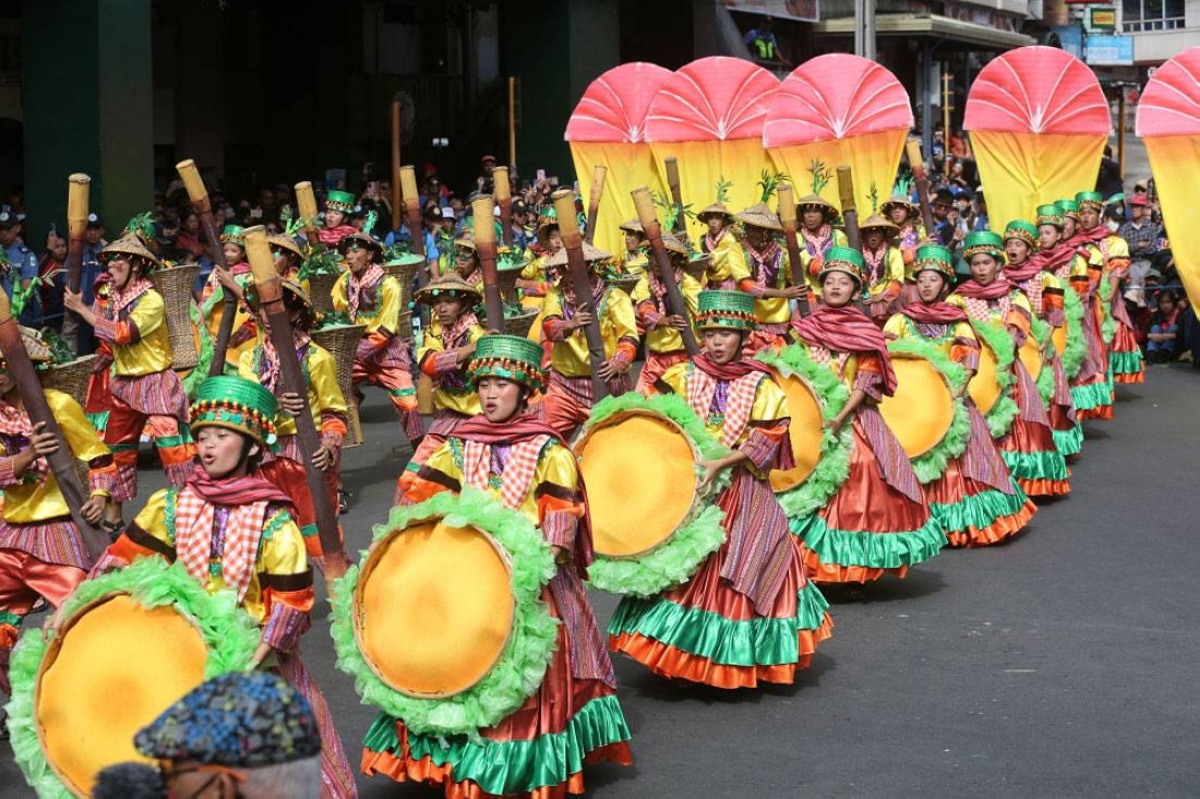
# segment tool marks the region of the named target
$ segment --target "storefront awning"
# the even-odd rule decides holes
[[[978,48],[997,50],[1005,50],[1037,44],[1033,37],[937,15],[901,13],[876,15],[876,36],[910,36],[944,38],[950,41],[973,45]],[[822,35],[854,36],[854,19],[850,17],[824,20],[812,26],[815,34]]]

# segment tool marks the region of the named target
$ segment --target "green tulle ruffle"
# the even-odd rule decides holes
[[[1069,474],[1064,455],[1056,450],[1029,453],[1001,450],[1001,454],[1014,478],[1029,480],[1044,480],[1063,481],[1068,479]]]
[[[62,605],[60,618],[68,621],[85,606],[108,595],[126,594],[147,608],[171,605],[199,628],[208,649],[204,670],[206,679],[227,673],[244,670],[249,664],[261,638],[258,624],[238,605],[234,591],[224,591],[210,595],[180,564],[170,565],[158,557],[140,558],[126,568],[84,581]],[[35,629],[22,636],[13,653],[9,671],[12,687],[11,699],[6,706],[11,743],[15,759],[30,786],[43,798],[67,799],[73,795],[49,766],[40,742],[34,704],[37,677],[49,644],[43,637],[42,630]],[[131,653],[131,668],[136,668],[136,653]]]
[[[1067,288],[1064,293],[1064,315],[1066,322],[1067,333],[1065,347],[1061,355],[1064,371],[1068,379],[1073,379],[1078,373],[1085,359],[1087,347],[1083,326],[1085,308],[1077,293],[1072,288]]]
[[[1119,374],[1124,375],[1141,373],[1143,366],[1143,357],[1140,350],[1134,350],[1132,351],[1110,352],[1110,364],[1113,374]]]
[[[1015,349],[1013,341],[1008,331],[998,324],[990,323],[975,323],[973,327],[981,342],[991,350],[996,358],[996,381],[1000,388],[1000,396],[990,411],[984,417],[993,438],[998,439],[1007,434],[1018,411],[1018,407],[1013,395],[1013,362],[1015,358]]]
[[[706,559],[721,546],[725,539],[725,514],[712,500],[731,483],[731,470],[725,470],[705,490],[697,489],[692,511],[670,538],[652,550],[632,558],[619,558],[597,555],[593,564],[588,568],[589,580],[593,586],[612,593],[639,596],[652,596],[686,581]],[[630,391],[619,397],[609,397],[596,404],[583,430],[584,436],[617,414],[632,411],[654,411],[679,426],[702,460],[716,460],[728,454],[729,449],[709,435],[684,398],[671,394],[648,398]],[[698,480],[704,475],[698,464],[695,468]]]
[[[618,606],[608,626],[608,635],[637,634],[721,665],[741,667],[794,664],[800,661],[798,632],[818,630],[824,620],[828,603],[815,585],[810,582],[798,594],[797,616],[784,618],[753,617],[747,620],[729,619],[715,612],[695,607],[684,607],[665,598],[642,599],[626,597]]]
[[[417,734],[410,729],[407,738],[410,758],[417,761],[427,758],[440,767],[450,766],[450,779],[455,782],[472,781],[489,795],[527,794],[539,788],[560,785],[582,770],[586,756],[593,751],[629,740],[631,736],[616,695],[595,698],[577,711],[562,732],[545,734],[531,740],[513,740],[501,741],[485,738],[469,739],[463,735],[447,737]],[[364,740],[364,749],[376,752],[389,752],[400,759],[404,756],[396,730],[395,718],[382,714],[372,725]]]
[[[1021,511],[1028,499],[1027,494],[1013,481],[1014,494],[1007,494],[994,489],[988,489],[980,493],[966,496],[954,504],[930,503],[931,512],[947,532],[965,532],[971,527],[984,530],[1001,518],[1015,516]]]
[[[932,482],[944,474],[949,461],[962,455],[970,438],[970,418],[966,403],[956,396],[951,424],[941,441],[928,451],[910,460],[914,472],[922,485]],[[916,357],[929,361],[948,381],[953,391],[957,393],[966,379],[966,370],[951,360],[930,342],[916,338],[904,338],[888,342],[889,352],[899,357]]]
[[[830,369],[814,362],[804,345],[791,344],[777,354],[764,349],[756,355],[756,359],[766,364],[782,377],[799,377],[810,386],[821,405],[822,418],[825,424],[822,434],[820,457],[813,471],[802,484],[776,495],[789,520],[803,519],[824,506],[848,477],[853,438],[851,424],[844,424],[836,434],[828,425],[841,411],[849,397],[849,390]]]
[[[403,695],[386,684],[372,669],[357,646],[354,630],[355,597],[360,571],[356,564],[331,586],[331,628],[339,669],[353,677],[362,701],[402,720],[415,733],[478,736],[478,728],[490,727],[517,709],[539,686],[556,647],[558,620],[554,619],[540,598],[541,590],[556,572],[551,547],[526,517],[505,507],[486,493],[466,486],[459,495],[444,491],[419,504],[393,507],[386,525],[375,525],[373,546],[417,522],[442,517],[447,524],[459,527],[471,526],[487,532],[509,555],[514,606],[513,628],[499,660],[482,680],[464,692],[444,698],[421,698]]]
[[[1077,422],[1071,429],[1064,431],[1052,430],[1052,435],[1058,452],[1065,457],[1081,453],[1084,440],[1084,432],[1081,424]]]
[[[817,556],[821,562],[845,566],[858,566],[870,568],[896,568],[915,565],[934,557],[947,543],[947,537],[940,523],[932,516],[919,530],[890,532],[848,531],[828,527],[824,519],[818,515],[814,515],[791,528]]]

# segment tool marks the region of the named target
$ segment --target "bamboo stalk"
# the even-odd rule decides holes
[[[489,330],[502,331],[506,328],[496,264],[496,240],[493,219],[493,202],[491,196],[483,196],[472,201],[474,220],[474,238],[483,278],[487,323]]]
[[[302,181],[295,184],[294,189],[296,194],[299,217],[304,221],[305,234],[310,246],[314,248],[320,248],[321,244],[316,223],[319,212],[311,181]]]
[[[568,275],[573,287],[577,311],[585,311],[592,315],[592,320],[584,329],[588,348],[594,403],[609,395],[607,382],[598,376],[599,370],[606,360],[598,310],[594,305],[591,284],[583,251],[583,243],[576,217],[574,192],[569,189],[561,189],[553,193],[552,198],[557,214],[561,239],[567,254]]]
[[[67,287],[72,292],[79,292],[82,276],[82,254],[89,210],[90,178],[87,174],[77,173],[69,176],[69,189],[67,210],[68,230]]]
[[[927,237],[933,236],[935,223],[933,212],[929,197],[930,191],[930,184],[924,166],[923,154],[920,139],[909,139],[906,144],[906,150],[911,170],[917,185],[919,202],[922,219]]]
[[[607,171],[607,167],[603,165],[595,165],[593,173],[593,180],[591,185],[587,215],[587,226],[585,240],[589,243],[594,243],[599,206],[602,198]]]
[[[400,177],[402,200],[412,243],[413,252],[425,257],[424,234],[422,226],[418,191],[414,166],[400,166]],[[426,270],[420,269],[421,274]]]
[[[671,254],[667,251],[662,238],[661,226],[653,207],[653,202],[648,188],[642,187],[631,192],[639,220],[654,253],[660,280],[666,288],[668,302],[671,314],[682,318],[688,323],[680,333],[685,349],[690,356],[697,356],[700,351],[694,332],[684,298],[675,277],[675,271],[671,262]]]
[[[500,209],[500,217],[502,229],[502,239],[505,247],[512,247],[514,243],[514,234],[512,228],[512,201],[509,168],[505,166],[496,166],[493,171],[493,196]]]
[[[678,162],[675,157],[666,157],[664,161],[669,189],[673,203],[677,211],[673,232],[683,240],[687,239],[686,224],[683,211],[683,203]]]
[[[213,244],[218,261],[213,267],[228,272],[228,266],[215,224],[209,195],[193,159],[186,159],[176,164],[177,171],[184,185],[192,204],[198,213],[207,238]],[[227,288],[223,287],[223,307],[209,371],[209,376],[219,375],[223,373],[237,308],[237,297]]]
[[[391,103],[391,225],[393,230],[399,230],[401,217],[401,191],[399,181],[399,172],[401,165],[401,104],[398,96],[394,96]]]
[[[807,316],[810,311],[808,296],[808,287],[798,241],[797,212],[792,184],[783,181],[778,187],[778,214],[784,230],[791,271],[791,284],[805,289],[805,293],[798,301],[798,309],[801,317]]]

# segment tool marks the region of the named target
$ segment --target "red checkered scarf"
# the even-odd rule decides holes
[[[474,325],[478,324],[478,320],[474,312],[468,311],[461,314],[449,331],[442,327],[441,339],[443,347],[447,351],[468,345],[469,332]]]
[[[260,360],[257,371],[260,384],[273,393],[278,385],[280,376],[280,363],[277,350],[270,335],[266,335],[263,341]],[[300,362],[303,363],[311,343],[311,338],[307,333],[301,330],[293,330],[296,352]]]
[[[657,269],[651,269],[648,273],[648,281],[651,298],[657,313],[667,314],[671,312],[669,303],[667,299],[668,291],[666,284],[660,278]],[[683,272],[679,267],[673,267],[673,274],[676,284],[682,284]]]
[[[863,352],[873,353],[878,356],[884,383],[884,393],[890,397],[898,384],[881,330],[866,315],[851,305],[835,308],[821,306],[808,316],[793,323],[793,327],[805,344],[823,347],[832,353]]]
[[[108,319],[116,319],[123,310],[134,303],[146,292],[153,289],[153,283],[147,278],[140,276],[128,281],[123,289],[119,289],[113,284],[110,288],[110,300],[105,310],[105,314]]]
[[[213,547],[215,537],[219,546],[218,555],[225,583],[236,591],[239,602],[243,599],[255,570],[258,548],[266,520],[268,507],[272,503],[290,505],[292,500],[262,478],[254,477],[213,480],[198,466],[195,475],[177,492],[175,510],[175,547],[177,556],[189,574],[202,583],[207,583],[210,575],[210,563],[214,557]],[[216,530],[215,518],[217,506],[229,509],[223,530]]]
[[[999,276],[987,287],[979,285],[973,278],[959,285],[954,293],[963,298],[968,315],[975,320],[987,320],[994,317],[991,302],[997,301],[996,311],[1000,322],[1006,320],[1012,306],[1011,293],[1015,287],[1003,276]]]
[[[727,382],[729,386],[721,437],[722,444],[732,448],[739,442],[750,421],[754,402],[760,382],[769,375],[765,367],[753,361],[736,361],[730,364],[720,365],[708,358],[707,354],[702,354],[695,359],[687,381],[687,400],[694,413],[702,420],[708,417],[719,383]]]
[[[705,252],[713,252],[723,239],[729,232],[730,228],[727,227],[722,229],[720,233],[714,237],[710,233],[706,233],[704,237]]]
[[[32,421],[24,409],[0,401],[0,435],[4,440],[5,448],[10,450],[10,455],[15,455],[17,451],[26,447],[31,440],[33,433]],[[50,472],[48,462],[45,457],[37,457],[27,469],[26,474],[35,473],[40,480]]]
[[[806,249],[811,256],[822,258],[833,241],[833,228],[826,222],[818,228],[818,232],[814,233],[807,228],[802,226],[799,231],[805,242]]]
[[[348,273],[347,295],[349,316],[352,322],[356,322],[363,293],[381,282],[386,275],[378,264],[369,264],[357,279],[353,272]]]

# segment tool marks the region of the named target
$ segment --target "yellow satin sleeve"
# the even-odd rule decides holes
[[[440,386],[435,375],[433,398],[435,408],[448,410],[467,416],[478,415],[482,411],[477,392],[468,387],[461,392],[450,392]],[[422,364],[427,356],[434,357],[445,350],[442,341],[440,322],[434,317],[424,338],[422,347],[418,350],[417,363]],[[476,324],[468,330],[468,342],[475,343],[487,333],[482,325]]]
[[[348,286],[350,274],[347,270],[338,276],[331,291],[331,299],[334,310],[338,312],[346,312],[349,306],[348,299]]]
[[[744,252],[741,244],[732,233],[726,233],[711,253],[711,265],[707,271],[707,276],[710,282],[721,282],[733,279],[737,279],[737,275],[748,275]]]
[[[902,283],[905,278],[905,267],[902,250],[889,246],[886,251],[884,274],[876,284],[868,290],[868,301],[875,299],[893,287],[893,283]]]
[[[638,339],[634,309],[630,297],[623,291],[609,287],[604,296],[600,326],[606,360],[615,356],[618,342],[623,338]],[[564,340],[554,343],[551,361],[552,368],[567,377],[586,377],[592,375],[585,332],[581,329],[575,331]],[[543,317],[562,316],[561,288],[548,292],[544,304]]]
[[[545,272],[545,256],[540,256],[528,262],[523,268],[520,275],[520,279],[535,281],[541,281],[546,279]]]
[[[154,290],[148,290],[138,301],[128,320],[138,329],[139,340],[133,344],[112,346],[116,376],[142,376],[163,371],[172,367],[173,359],[169,336],[165,322],[165,305],[162,296]]]

